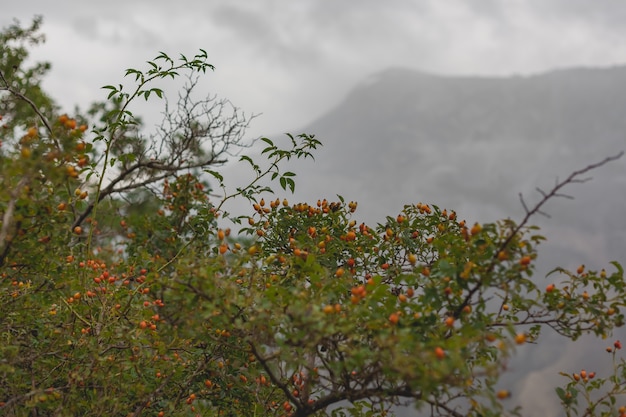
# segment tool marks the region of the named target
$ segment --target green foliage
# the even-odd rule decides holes
[[[577,172],[551,190],[518,224],[510,220],[468,226],[455,212],[422,203],[406,205],[398,215],[372,227],[356,220],[357,203],[343,200],[292,204],[273,190],[294,191],[295,174],[281,168],[289,159],[310,158],[321,143],[312,135],[287,135],[284,143],[263,138],[260,157],[241,155],[238,162],[251,173],[247,184],[230,191],[219,168],[234,151],[243,149],[242,134],[249,121],[224,101],[191,99],[196,78],[212,69],[203,50],[192,58],[171,59],[165,52],[148,62],[146,70],[127,69],[130,85],[106,86],[107,101],[95,104],[86,115],[62,115],[38,86],[47,65],[24,71],[25,43],[40,41],[38,19],[26,30],[14,24],[1,34],[4,61],[0,62],[2,115],[9,126],[2,131],[0,213],[0,409],[4,415],[76,415],[369,416],[390,415],[394,405],[410,404],[434,415],[496,416],[519,411],[506,409],[507,392],[495,390],[505,364],[519,343],[540,342],[541,331],[548,326],[571,341],[588,332],[605,336],[624,322],[623,310],[626,293],[621,265],[614,263],[614,271],[555,270],[560,281],[541,289],[531,277],[541,237],[528,220],[562,187],[614,157]],[[567,414],[623,413],[617,402],[623,393],[624,363],[615,357],[622,344],[617,341],[611,349],[616,374],[608,378],[565,374],[570,383],[556,390]],[[130,111],[134,101],[155,98],[166,103],[165,121],[158,135],[144,136],[140,120]],[[183,75],[189,80],[175,110],[167,107],[167,95],[159,82]],[[223,208],[230,199],[251,207],[230,215]],[[239,229],[237,235],[226,227],[231,221]]]

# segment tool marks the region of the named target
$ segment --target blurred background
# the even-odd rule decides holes
[[[317,0],[193,1],[126,1],[88,2],[72,0],[56,2],[40,1],[14,2],[0,13],[0,26],[8,26],[14,17],[27,25],[35,15],[42,15],[47,42],[33,50],[32,59],[50,61],[53,68],[43,85],[67,112],[105,98],[103,85],[122,83],[125,68],[138,67],[161,52],[191,56],[203,47],[217,69],[199,84],[203,92],[226,98],[254,119],[249,130],[250,139],[265,135],[279,141],[284,132],[314,134],[324,145],[314,161],[296,162],[290,168],[298,174],[295,200],[333,199],[336,194],[359,202],[358,219],[372,224],[398,214],[404,204],[423,202],[454,210],[469,222],[511,218],[520,221],[524,213],[518,194],[522,193],[529,206],[541,199],[536,187],[546,190],[574,171],[626,149],[626,42],[626,3],[604,0],[525,0],[321,1]],[[540,252],[536,281],[542,285],[559,279],[544,275],[555,266],[601,268],[613,259],[626,263],[626,157],[590,173],[594,180],[564,189],[575,200],[555,199],[544,208],[552,217],[535,217],[548,240]],[[587,337],[573,345],[546,330],[546,343],[521,347],[501,385],[514,393],[510,404],[522,404],[525,416],[559,415],[560,409],[553,387],[566,381],[557,371],[576,372],[583,368],[601,373],[610,367],[610,359],[603,349],[616,338],[626,339],[624,329],[607,341]],[[138,109],[148,129],[161,120],[159,102]],[[225,168],[225,175],[243,179],[246,174],[233,162]]]

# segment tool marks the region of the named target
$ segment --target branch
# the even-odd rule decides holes
[[[0,265],[3,265],[9,246],[10,246],[8,240],[9,228],[12,222],[16,204],[21,191],[30,181],[30,177],[22,177],[19,181],[14,190],[10,194],[10,198],[2,220],[2,226],[0,230]]]
[[[554,187],[547,193],[539,190],[543,197],[530,211],[525,204],[523,204],[526,214],[518,226],[512,230],[510,234],[500,246],[500,251],[506,248],[510,242],[528,222],[532,216],[541,212],[541,208],[551,199],[554,197],[561,197],[573,199],[571,196],[559,193],[560,190],[567,185],[573,183],[583,183],[589,181],[590,177],[579,179],[578,177],[590,171],[600,167],[612,161],[619,160],[624,154],[624,150],[615,155],[608,157],[601,161],[593,164],[591,164],[584,168],[573,172],[564,180],[556,183]],[[523,199],[520,192],[520,199]]]
[[[220,165],[224,163],[224,160],[215,159],[212,157],[211,159],[204,161],[191,164],[174,166],[160,163],[155,161],[149,161],[139,162],[122,172],[107,185],[99,194],[97,198],[91,202],[73,223],[72,228],[81,225],[84,220],[90,215],[96,205],[109,195],[139,188],[153,183],[171,176],[175,175],[176,172],[212,165]],[[114,187],[124,180],[134,172],[143,168],[154,169],[166,172],[157,176],[151,177],[139,183],[131,184],[117,188]]]
[[[7,91],[11,94],[26,102],[37,115],[45,126],[51,137],[52,135],[52,129],[47,119],[41,112],[32,100],[27,97],[18,91],[15,90],[10,87],[3,73],[0,71],[0,78],[6,86],[3,89]]]
[[[293,395],[292,391],[287,384],[283,383],[278,376],[276,376],[270,367],[268,363],[268,358],[264,357],[256,348],[256,347],[253,343],[249,342],[248,344],[250,348],[252,354],[259,362],[263,368],[267,373],[270,379],[284,394],[288,399],[290,401],[295,404],[299,404],[298,398]]]
[[[541,210],[544,205],[551,199],[555,197],[561,197],[572,198],[569,196],[558,192],[568,184],[577,183],[583,183],[589,181],[591,177],[583,178],[577,178],[587,173],[608,163],[620,159],[624,154],[624,150],[615,155],[607,157],[603,160],[571,173],[565,180],[559,182],[558,180],[552,189],[547,193],[539,190],[543,197],[533,208],[529,209],[520,194],[522,205],[525,211],[525,215],[521,222],[514,228],[494,253],[491,263],[485,272],[487,274],[491,273],[497,262],[497,257],[499,252],[507,248],[510,243],[527,224],[532,216],[539,213],[544,214]],[[470,289],[464,300],[454,312],[454,317],[459,318],[464,307],[469,304],[473,296],[482,286],[482,280],[479,280],[474,287]]]

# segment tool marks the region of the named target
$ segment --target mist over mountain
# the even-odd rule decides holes
[[[557,178],[563,179],[572,172],[626,149],[626,66],[602,69],[582,69],[560,70],[540,75],[502,78],[437,76],[407,69],[391,69],[375,75],[361,83],[335,108],[302,130],[314,134],[325,145],[315,154],[316,162],[297,164],[299,196],[306,199],[331,198],[335,193],[362,203],[358,213],[369,222],[383,221],[385,215],[396,215],[403,205],[421,201],[453,209],[469,221],[491,221],[503,217],[520,218],[524,212],[517,193],[522,193],[529,205],[541,198],[534,188],[550,189]],[[593,180],[585,184],[573,184],[564,190],[576,200],[555,199],[546,208],[552,219],[535,218],[542,226],[584,231],[587,245],[596,233],[609,243],[611,248],[600,248],[595,241],[593,257],[601,256],[598,263],[624,255],[626,246],[622,232],[626,230],[626,157],[591,173]],[[567,241],[567,247],[580,243]]]
[[[323,144],[312,163],[299,161],[291,168],[298,173],[295,199],[309,201],[341,195],[347,200],[358,200],[357,219],[370,223],[383,222],[385,216],[395,216],[405,204],[423,202],[454,210],[469,222],[493,221],[508,217],[520,221],[525,213],[517,193],[522,193],[529,208],[542,198],[536,187],[548,191],[558,179],[564,179],[572,172],[626,149],[626,66],[599,69],[591,68],[564,69],[538,75],[505,77],[441,76],[405,69],[395,68],[373,75],[356,86],[341,103],[301,131],[315,135]],[[567,186],[564,191],[575,199],[556,198],[544,207],[552,218],[534,217],[532,223],[542,225],[542,234],[549,239],[540,250],[539,266],[535,278],[541,287],[552,281],[559,282],[558,275],[545,279],[546,272],[557,266],[575,268],[582,263],[595,270],[605,267],[611,259],[626,263],[626,161],[626,157],[591,172],[591,181]],[[586,340],[571,345],[546,329],[544,335],[548,345],[524,346],[511,364],[511,372],[503,380],[524,407],[524,415],[559,415],[560,409],[553,387],[564,382],[558,371],[580,372],[581,367],[595,367],[600,371],[610,366],[610,359],[601,355],[606,341]],[[626,338],[626,332],[620,329],[614,338]]]

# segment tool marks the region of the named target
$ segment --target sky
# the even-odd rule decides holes
[[[6,26],[14,17],[26,24],[36,14],[44,16],[43,32],[47,35],[47,43],[33,51],[33,59],[51,61],[53,68],[44,85],[66,110],[77,104],[83,107],[104,96],[101,86],[122,81],[123,70],[129,67],[140,67],[161,50],[175,57],[179,52],[190,56],[203,47],[216,69],[206,80],[206,91],[227,99],[246,113],[258,115],[249,131],[251,137],[298,130],[331,109],[357,84],[371,75],[390,67],[404,67],[442,74],[467,75],[496,75],[531,74],[558,68],[585,66],[605,66],[626,63],[626,50],[621,47],[626,39],[626,2],[605,0],[391,0],[383,2],[378,0],[256,0],[252,1],[212,0],[174,2],[158,0],[58,1],[14,1],[0,13],[0,26]]]

